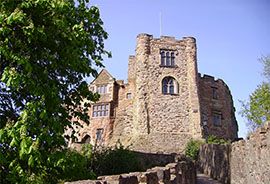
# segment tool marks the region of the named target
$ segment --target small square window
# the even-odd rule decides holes
[[[101,141],[102,139],[103,130],[105,129],[102,128],[98,128],[96,131],[96,139],[97,141]]]
[[[213,87],[212,88],[212,98],[214,99],[218,99],[218,95],[217,88]]]
[[[213,125],[216,126],[221,126],[222,115],[217,113],[214,113],[213,116]]]
[[[131,99],[132,98],[132,94],[131,93],[127,93],[126,96],[127,99]]]

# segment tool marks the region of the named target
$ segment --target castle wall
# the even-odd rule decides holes
[[[258,128],[255,132],[251,133],[247,140],[242,140],[225,145],[211,144],[206,144],[201,146],[200,149],[198,163],[199,170],[213,178],[217,179],[223,183],[240,184],[266,184],[270,183],[270,161],[269,157],[270,149],[270,123],[265,123],[262,127]]]
[[[234,140],[237,136],[238,128],[236,119],[234,113],[235,111],[231,94],[229,89],[225,83],[221,79],[215,80],[213,76],[204,75],[202,78],[199,74],[199,85],[200,99],[202,115],[202,123],[204,127],[204,137],[210,135],[214,135],[221,138],[229,139]],[[218,117],[220,117],[220,122],[218,122]]]
[[[115,80],[106,70],[102,70],[98,76],[90,85],[90,90],[96,92],[100,86],[106,85],[107,92],[100,94],[100,98],[98,102],[94,102],[89,110],[90,120],[90,125],[86,125],[79,130],[79,140],[83,140],[83,137],[86,132],[94,139],[90,142],[95,144],[96,134],[98,129],[103,129],[101,144],[106,145],[113,146],[119,141],[125,146],[129,146],[133,150],[153,153],[160,152],[164,153],[183,152],[186,144],[191,138],[200,139],[206,135],[213,134],[220,137],[233,139],[237,137],[237,123],[235,119],[232,98],[229,90],[225,83],[221,80],[215,81],[213,77],[207,76],[202,77],[198,75],[197,62],[196,40],[191,37],[185,37],[181,40],[178,40],[173,37],[163,36],[160,38],[155,38],[151,35],[145,34],[138,34],[137,39],[136,52],[134,56],[129,56],[128,73],[128,80],[126,84],[123,80]],[[93,117],[93,107],[99,104],[109,104],[110,112],[108,116],[104,116]],[[218,126],[214,125],[212,115],[219,112],[220,122]],[[217,99],[213,99],[212,94],[212,89],[216,89]],[[167,79],[172,82],[164,84]]]
[[[231,159],[230,158],[231,168],[231,184],[265,184],[270,183],[270,157],[269,159],[270,151],[270,123],[266,123],[265,125],[254,132],[250,136],[247,140],[243,140],[236,142],[232,144]]]
[[[129,79],[135,79],[135,89],[133,111],[133,122],[134,128],[132,134],[132,147],[136,150],[150,152],[179,152],[183,151],[184,146],[189,139],[195,136],[200,137],[201,131],[199,122],[200,118],[199,99],[197,89],[197,83],[196,44],[194,38],[184,38],[184,40],[177,40],[172,37],[163,37],[160,39],[154,39],[151,35],[141,34],[137,37],[136,60],[136,77],[133,77],[134,69],[129,70]],[[179,88],[179,94],[162,94],[162,80],[168,76],[172,77],[178,82]],[[161,67],[160,50],[172,50],[175,54],[175,67]],[[129,64],[134,66],[134,61],[133,57]]]

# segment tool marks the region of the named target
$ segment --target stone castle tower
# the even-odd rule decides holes
[[[89,86],[90,90],[100,94],[100,98],[98,102],[92,104],[91,109],[89,109],[90,125],[85,125],[79,129],[78,138],[77,142],[81,143],[102,144],[106,146],[115,144],[119,141],[126,146],[130,146],[133,150],[153,153],[160,152],[167,153],[178,152],[182,152],[188,140],[192,138],[197,139],[204,138],[209,135],[215,135],[219,137],[232,140],[237,138],[237,134],[238,128],[234,113],[234,108],[231,94],[229,89],[225,83],[220,79],[216,80],[211,76],[206,75],[202,76],[198,73],[197,67],[196,46],[196,40],[191,37],[185,37],[181,40],[177,40],[173,37],[162,36],[161,38],[155,38],[151,35],[145,34],[139,34],[137,37],[137,43],[135,56],[129,56],[128,75],[128,83],[121,80],[115,80],[106,70],[102,70],[98,76]]]

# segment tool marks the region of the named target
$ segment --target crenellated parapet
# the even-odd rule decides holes
[[[184,37],[181,39],[169,36],[162,36],[159,38],[155,38],[151,35],[143,33],[138,35],[135,54],[128,57],[128,79],[126,84],[123,80],[116,80],[104,69],[90,85],[90,89],[94,92],[100,93],[100,98],[98,102],[93,103],[89,111],[90,119],[91,124],[81,130],[81,140],[89,140],[86,134],[88,130],[91,143],[95,143],[97,139],[105,145],[109,145],[114,146],[116,142],[120,140],[123,145],[128,146],[133,150],[152,153],[161,152],[166,153],[183,152],[185,146],[190,139],[201,139],[206,137],[211,134],[227,139],[233,139],[237,137],[237,132],[238,128],[234,113],[233,101],[230,90],[224,81],[208,75],[202,75],[198,73],[197,62],[197,50],[196,39],[192,37]]]
[[[235,108],[234,108],[232,96],[229,88],[225,82],[221,79],[216,79],[215,77],[208,75],[201,75],[199,72],[199,87],[200,101],[202,116],[203,135],[206,137],[210,135],[213,135],[227,139],[233,140],[237,138],[238,127],[234,112],[235,112]]]

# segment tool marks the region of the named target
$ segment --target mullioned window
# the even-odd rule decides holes
[[[174,67],[175,65],[175,52],[173,51],[161,50],[160,54],[161,56],[161,66],[168,67]]]
[[[165,77],[162,81],[162,93],[165,94],[178,94],[178,82],[172,77]]]

